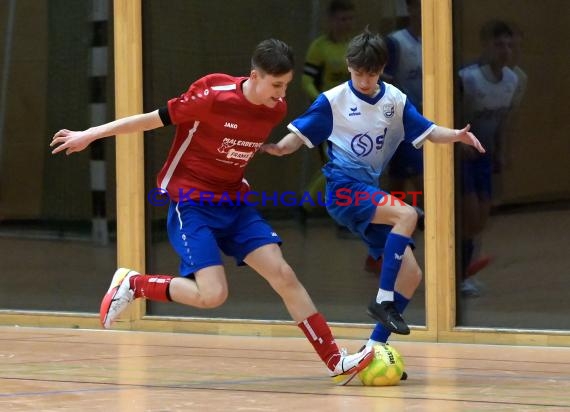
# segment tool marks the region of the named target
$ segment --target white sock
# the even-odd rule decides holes
[[[375,345],[384,344],[381,342],[379,342],[372,339],[369,339],[366,344],[366,347],[373,347]]]
[[[387,291],[379,288],[376,300],[377,303],[380,303],[384,301],[394,301],[394,291]]]

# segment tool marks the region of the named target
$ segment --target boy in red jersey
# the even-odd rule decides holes
[[[327,367],[336,383],[345,384],[372,361],[373,355],[370,347],[350,356],[337,347],[327,322],[317,310],[306,290],[282,256],[279,237],[253,207],[239,200],[250,189],[244,177],[245,167],[268,137],[272,129],[280,123],[286,114],[285,91],[292,79],[294,63],[292,51],[283,41],[268,39],[257,45],[252,57],[252,67],[249,77],[235,77],[223,74],[210,74],[194,82],[184,94],[168,101],[167,106],[148,113],[130,116],[82,131],[59,130],[51,142],[54,154],[65,151],[67,155],[83,150],[94,140],[115,135],[150,130],[172,124],[176,125],[176,135],[168,157],[158,177],[158,187],[166,191],[171,199],[168,216],[168,232],[170,241],[181,259],[180,276],[139,274],[133,270],[121,268],[116,271],[101,304],[100,315],[102,326],[107,329],[133,300],[140,297],[158,301],[172,301],[200,308],[219,307],[228,297],[228,287],[220,251],[235,258],[238,264],[247,264],[264,278],[281,297],[287,309]]]

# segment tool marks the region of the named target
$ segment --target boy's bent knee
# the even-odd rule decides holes
[[[287,263],[281,265],[276,273],[272,278],[270,283],[273,287],[277,291],[294,287],[298,286],[300,283],[294,271]]]
[[[210,292],[206,294],[202,293],[201,296],[202,303],[204,308],[215,308],[220,306],[227,300],[228,294],[227,289],[221,289],[214,292]]]
[[[418,267],[414,272],[416,272],[412,275],[414,276],[417,283],[419,285],[423,278],[423,274],[422,270]]]
[[[412,206],[406,205],[407,206],[403,208],[401,212],[401,219],[407,223],[409,225],[415,227],[417,224],[418,218],[418,214],[416,210]]]

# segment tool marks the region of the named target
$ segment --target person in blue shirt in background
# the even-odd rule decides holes
[[[388,62],[382,75],[382,80],[392,84],[403,92],[420,113],[422,113],[422,56],[421,33],[421,0],[406,0],[408,16],[406,26],[387,35],[385,40],[388,51]],[[396,150],[387,170],[388,181],[386,182],[387,188],[393,193],[397,192],[409,194],[413,194],[413,197],[406,196],[406,201],[411,202],[418,215],[418,226],[419,230],[424,230],[423,193],[423,150],[415,148],[410,142],[403,141]],[[367,271],[376,274],[380,273],[382,259],[375,260],[369,255],[364,266]]]

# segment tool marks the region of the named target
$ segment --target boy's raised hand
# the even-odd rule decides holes
[[[67,155],[84,150],[94,139],[87,131],[71,131],[67,129],[62,129],[55,133],[50,144],[50,147],[56,147],[52,150],[52,154],[56,154],[65,150],[66,155]]]
[[[456,131],[458,141],[473,147],[481,153],[485,153],[486,151],[480,142],[475,136],[474,134],[470,132],[470,124],[467,124],[464,128]]]

